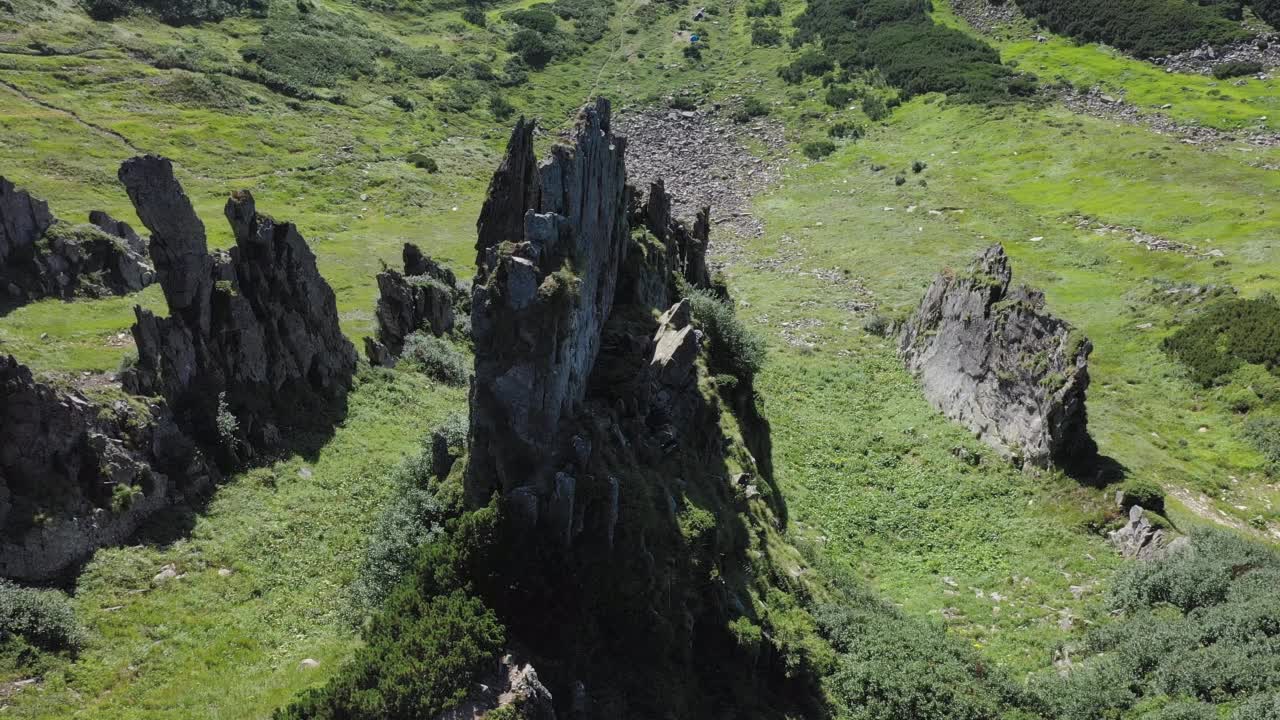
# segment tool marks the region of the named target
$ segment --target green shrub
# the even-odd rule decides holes
[[[363,561],[351,589],[353,616],[359,618],[378,609],[413,565],[417,549],[425,543],[437,538],[442,531],[448,508],[437,497],[430,484],[434,476],[431,448],[424,446],[419,454],[405,460],[388,478],[388,484],[394,488],[391,504],[384,510],[373,528]]]
[[[682,51],[684,57],[692,61],[700,61],[702,57],[701,48],[696,44],[691,43],[685,46]]]
[[[780,29],[774,24],[762,19],[758,19],[752,22],[751,31],[751,41],[753,45],[760,46],[776,46],[782,43],[782,34]]]
[[[924,171],[927,167],[927,163],[919,160],[912,161],[911,169],[914,174],[918,174]]]
[[[1186,366],[1193,381],[1208,387],[1234,371],[1243,363],[1260,365],[1273,370],[1280,362],[1280,304],[1269,294],[1255,299],[1232,299],[1220,302],[1203,310],[1187,324],[1164,341],[1163,348]]]
[[[695,290],[689,294],[694,319],[697,326],[705,332],[710,342],[710,366],[714,374],[727,373],[744,380],[749,380],[762,368],[767,350],[762,339],[748,329],[736,315],[732,306],[709,291]]]
[[[1087,42],[1102,42],[1143,58],[1156,57],[1193,49],[1204,43],[1219,44],[1242,38],[1243,34],[1239,27],[1214,9],[1183,0],[1128,0],[1124,3],[1107,0],[1017,0],[1018,7],[1054,31]]]
[[[450,57],[438,49],[433,47],[400,50],[394,54],[393,58],[397,65],[406,71],[420,78],[429,79],[443,76],[453,68],[454,62]]]
[[[984,42],[956,29],[935,24],[929,15],[930,3],[926,0],[811,0],[796,22],[797,31],[793,44],[820,40],[825,54],[846,73],[875,69],[906,98],[929,92],[943,92],[968,101],[987,102],[1015,96],[1010,87],[1016,73],[1000,63],[999,53]],[[783,68],[786,76],[794,77],[799,73]]]
[[[7,580],[0,579],[0,643],[8,642],[12,638],[19,638],[28,644],[47,651],[77,651],[85,642],[85,633],[78,622],[68,598],[58,591],[32,589],[21,587]]]
[[[832,84],[834,85],[829,86],[825,95],[824,100],[827,105],[834,108],[842,109],[850,105],[851,102],[859,97],[860,91],[849,86]]]
[[[697,106],[695,101],[692,97],[685,95],[673,95],[668,103],[670,107],[677,110],[688,111],[695,110]]]
[[[1121,507],[1127,511],[1134,505],[1138,505],[1149,511],[1161,514],[1165,514],[1165,493],[1159,485],[1149,480],[1138,479],[1126,483],[1121,490]]]
[[[85,9],[93,19],[104,21],[113,20],[133,12],[144,12],[167,24],[180,26],[218,21],[230,16],[244,14],[260,16],[266,13],[267,0],[84,0]]]
[[[557,18],[553,13],[541,8],[533,8],[510,11],[504,14],[503,18],[520,26],[543,34],[553,33],[557,27]]]
[[[883,97],[873,94],[869,94],[864,96],[861,102],[861,108],[864,113],[871,121],[876,122],[880,121],[888,117],[890,113],[890,109]]]
[[[1264,68],[1260,63],[1251,61],[1231,61],[1214,66],[1212,72],[1214,77],[1218,79],[1226,79],[1243,76],[1256,75],[1262,72]]]
[[[489,98],[489,108],[496,120],[504,121],[510,118],[515,112],[515,108],[505,97],[498,93],[492,93]]]
[[[396,93],[390,96],[392,103],[405,112],[412,112],[416,108],[416,104],[412,99],[405,95]]]
[[[802,151],[805,156],[811,160],[819,160],[833,153],[836,148],[835,144],[828,140],[808,141],[802,147]]]
[[[465,385],[470,374],[470,364],[466,355],[460,351],[448,340],[434,336],[428,331],[417,331],[406,338],[401,360],[431,377],[450,385]]]
[[[1280,417],[1254,417],[1248,419],[1244,426],[1244,436],[1257,451],[1264,456],[1273,469],[1280,468]]]
[[[828,128],[828,136],[833,138],[855,140],[865,137],[866,128],[862,124],[845,122],[836,122]]]
[[[241,48],[241,57],[272,74],[300,86],[331,87],[341,80],[373,75],[377,70],[377,55],[391,51],[390,44],[385,38],[345,17],[325,12],[299,13],[273,10],[270,19],[264,25],[260,40]]]
[[[779,0],[755,0],[747,5],[746,13],[748,17],[764,17],[768,16],[779,17],[783,14]]]
[[[753,118],[769,115],[770,110],[769,105],[765,102],[757,97],[753,96],[749,96],[743,99],[742,107],[732,114],[732,118],[735,122],[744,123]]]
[[[554,49],[541,32],[525,28],[514,34],[507,44],[507,50],[520,56],[525,63],[534,68],[544,67],[554,56]]]
[[[462,11],[461,16],[463,21],[481,28],[486,27],[487,23],[487,18],[485,13],[481,8],[474,6],[469,6]]]
[[[833,63],[824,53],[810,49],[805,52],[789,64],[779,69],[778,74],[786,83],[797,84],[803,81],[805,77],[815,77],[820,76],[835,69]]]
[[[1029,685],[1035,709],[1050,720],[1088,720],[1113,717],[1170,718],[1227,717],[1222,711],[1242,700],[1247,707],[1260,693],[1273,692],[1280,674],[1280,629],[1280,555],[1272,548],[1256,544],[1226,530],[1206,529],[1192,533],[1189,548],[1155,560],[1130,564],[1116,574],[1110,596],[1113,607],[1123,613],[1117,620],[1096,626],[1086,638],[1086,653],[1065,676],[1046,671]],[[1142,703],[1166,701],[1156,714],[1125,714]]]

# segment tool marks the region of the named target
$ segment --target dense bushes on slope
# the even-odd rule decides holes
[[[1273,371],[1280,363],[1280,302],[1273,296],[1265,295],[1255,299],[1231,299],[1220,302],[1199,313],[1185,326],[1166,339],[1163,348],[1185,365],[1192,380],[1206,387],[1220,381],[1243,364],[1261,365]]]
[[[1275,717],[1276,686],[1280,686],[1280,594],[1280,555],[1272,548],[1256,544],[1222,529],[1193,532],[1189,547],[1162,559],[1128,565],[1118,574],[1111,592],[1112,606],[1124,615],[1118,621],[1099,626],[1088,636],[1087,649],[1091,656],[1064,675],[1048,674],[1031,683],[1035,708],[1043,717],[1055,720],[1092,720],[1111,716],[1149,720],[1180,718],[1228,718],[1235,720]]]
[[[820,41],[827,57],[847,73],[877,68],[889,83],[900,89],[904,98],[931,92],[943,92],[970,101],[989,102],[1024,93],[1027,87],[1011,69],[1001,64],[999,53],[984,42],[956,29],[935,24],[929,16],[930,4],[925,0],[811,0],[803,13],[796,21],[797,32],[793,43]],[[807,54],[794,64],[782,69],[782,77],[793,82],[816,72],[823,66]]]
[[[134,12],[145,12],[168,24],[185,25],[221,20],[230,16],[243,14],[264,15],[267,9],[267,0],[84,0],[84,5],[90,16],[97,20],[112,20]]]
[[[1216,44],[1242,38],[1243,33],[1239,26],[1226,18],[1220,7],[1198,5],[1188,0],[1131,0],[1123,3],[1110,0],[1016,0],[1023,11],[1045,24],[1050,30],[1087,42],[1102,42],[1143,58],[1157,57],[1195,48],[1206,42]]]

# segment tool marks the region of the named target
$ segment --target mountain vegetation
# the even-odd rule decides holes
[[[958,0],[718,0],[714,2],[305,0],[0,0],[0,493],[0,614],[0,715],[19,718],[485,718],[706,717],[1028,720],[1269,720],[1280,715],[1280,539],[1280,311],[1274,293],[1280,81],[1264,36],[1280,19],[1271,0],[1147,0],[1125,3]],[[999,256],[1023,288],[973,262]],[[1143,561],[1121,556],[1123,534],[1144,544]],[[1209,43],[1216,56],[1165,62]],[[1026,452],[1041,432],[1051,451]]]

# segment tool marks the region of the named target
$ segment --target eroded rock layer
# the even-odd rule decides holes
[[[899,351],[909,370],[920,378],[928,401],[942,412],[975,432],[978,437],[1013,459],[1037,467],[1060,467],[1070,470],[1088,468],[1096,458],[1096,445],[1087,433],[1085,395],[1089,381],[1087,361],[1093,345],[1068,323],[1045,312],[1043,294],[1025,287],[1011,287],[1012,274],[1002,246],[989,247],[966,273],[945,272],[937,277],[900,334]]]
[[[98,211],[91,213],[90,224],[74,225],[56,220],[45,204],[0,176],[0,309],[9,308],[46,297],[68,299],[78,295],[94,297],[135,292],[152,283],[154,274],[139,240],[129,227]]]
[[[228,253],[209,253],[204,228],[166,159],[147,155],[127,161],[118,173],[141,219],[152,233],[150,249],[171,315],[165,319],[138,307],[133,333],[138,349],[138,363],[125,377],[126,387],[134,393],[164,396],[181,428],[230,463],[280,445],[282,427],[303,425],[341,403],[350,387],[356,363],[355,347],[340,332],[334,292],[317,271],[315,258],[295,226],[257,213],[252,196],[244,191],[233,194],[224,210],[237,244]]]

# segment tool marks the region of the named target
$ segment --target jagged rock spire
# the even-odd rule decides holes
[[[1087,363],[1093,345],[1068,323],[1046,312],[1042,293],[1022,286],[1011,287],[1012,273],[1004,249],[997,244],[985,250],[966,273],[944,272],[937,277],[901,333],[899,351],[909,369],[920,378],[927,399],[944,414],[970,428],[983,440],[1010,457],[1036,467],[1088,468],[1095,460],[1097,448],[1087,431],[1085,393],[1089,383]]]

